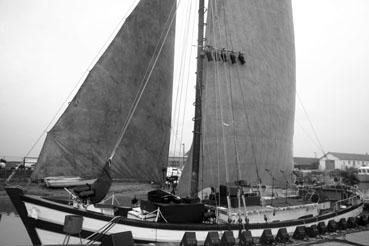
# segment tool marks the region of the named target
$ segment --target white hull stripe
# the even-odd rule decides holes
[[[205,230],[203,231],[224,230],[238,230],[241,226],[238,224],[188,224],[160,223],[123,218],[123,216],[118,223],[123,224],[128,226],[149,228],[156,229],[177,230],[198,231]],[[70,206],[61,204],[40,198],[28,196],[23,197],[24,202],[49,209],[67,214],[81,215],[85,218],[97,219],[99,221],[103,221],[108,222],[114,217],[95,212],[76,209]],[[294,225],[294,226],[303,225],[329,219],[348,212],[358,207],[362,207],[362,202],[360,204],[335,212],[325,214],[317,217],[295,220],[275,222],[265,223],[253,223],[248,225],[248,229],[268,229],[279,228]]]
[[[62,225],[40,220],[36,220],[32,218],[30,218],[37,231],[39,237],[40,237],[42,244],[61,244],[65,236],[63,233],[63,225]],[[158,237],[145,240],[138,240],[137,236],[135,239],[136,242],[146,243],[151,242],[178,242],[183,238],[184,231],[174,231],[162,230],[158,229],[156,232]],[[351,211],[346,214],[338,216],[332,219],[338,222],[342,218],[355,217],[361,213],[361,207]],[[195,231],[197,240],[201,242],[205,241],[208,231]],[[259,237],[262,235],[263,229],[252,229],[251,232],[254,237]],[[91,235],[94,232],[90,231],[83,230],[80,237],[85,238]],[[297,226],[288,226],[286,228],[288,233],[292,234],[295,230]],[[274,228],[272,230],[273,236],[277,234],[279,228]],[[239,230],[233,230],[234,235],[237,239],[239,232]],[[78,243],[80,242],[78,237],[73,237],[74,242]],[[106,235],[99,235],[100,239],[96,241],[101,241]],[[139,228],[134,228],[132,232],[138,234],[137,229]],[[303,226],[310,226],[318,223],[310,223]],[[327,224],[330,219],[321,220]],[[114,233],[119,232],[123,232],[117,228]],[[83,243],[87,243],[87,240],[82,240]],[[52,237],[49,235],[55,235]],[[49,238],[53,238],[52,240]]]
[[[189,230],[177,230],[157,229],[126,225],[118,223],[108,232],[108,234],[126,231],[132,231],[133,236],[136,241],[145,242],[178,242],[182,239],[184,232],[189,231]],[[32,222],[31,224],[37,228],[63,234],[64,216],[69,214],[26,202],[25,204],[28,211],[34,211],[38,211],[38,218],[29,218]],[[84,238],[88,237],[94,232],[98,231],[102,227],[107,224],[107,221],[103,221],[86,217],[84,217],[83,228],[81,235]],[[346,218],[359,215],[362,211],[362,205],[346,213],[325,219],[304,224],[304,226],[309,226],[322,221],[326,223],[332,219],[336,220],[337,222],[342,218]],[[196,232],[197,241],[205,241],[208,231],[200,230],[191,230]],[[265,228],[261,228],[259,229],[250,229],[254,237],[260,237]],[[285,226],[289,233],[293,233],[297,225],[293,225],[289,226]],[[235,237],[238,237],[240,227],[233,231]],[[272,228],[272,232],[275,236],[278,231],[279,227],[277,228]],[[35,212],[29,214],[29,216],[36,216]],[[42,241],[43,236],[39,235],[43,244],[46,244]],[[99,241],[105,236],[99,235],[101,237]],[[225,230],[219,230],[221,233]]]
[[[359,204],[334,213],[331,213],[313,218],[298,220],[279,222],[265,223],[244,225],[226,224],[222,225],[194,224],[185,225],[183,224],[173,224],[149,222],[133,220],[122,218],[112,227],[109,233],[116,233],[126,231],[131,231],[133,235],[134,240],[138,242],[179,242],[186,231],[194,231],[199,242],[204,241],[209,231],[216,231],[220,233],[227,230],[232,230],[235,237],[238,237],[239,230],[248,228],[254,237],[260,237],[264,229],[271,229],[274,236],[280,228],[286,227],[289,233],[293,233],[296,227],[301,225],[308,226],[315,224],[322,221],[326,223],[332,219],[338,221],[342,218],[346,218],[359,215],[362,212],[363,204]],[[76,209],[72,207],[47,200],[36,196],[25,196],[15,188],[9,189],[8,187],[7,191],[19,213],[29,233],[33,243],[38,241],[43,244],[50,244],[49,238],[51,234],[46,235],[45,231],[50,233],[63,234],[64,217],[69,214],[73,214],[83,216],[84,220],[81,236],[85,238],[97,231],[108,223],[113,217],[94,212],[87,211]],[[44,238],[47,241],[43,242]],[[54,242],[56,244],[61,242]]]

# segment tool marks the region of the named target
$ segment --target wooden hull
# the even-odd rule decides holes
[[[177,243],[181,241],[183,234],[187,231],[195,232],[197,240],[201,243],[205,241],[208,232],[215,231],[221,234],[225,231],[232,230],[237,239],[240,230],[248,228],[254,237],[260,237],[264,229],[270,229],[275,236],[279,228],[286,228],[289,233],[293,233],[297,226],[309,226],[322,221],[326,223],[333,218],[337,222],[342,218],[347,218],[353,216],[357,216],[362,212],[363,204],[361,201],[354,205],[336,212],[329,213],[311,218],[267,223],[235,224],[179,224],[161,223],[128,219],[125,217],[116,217],[96,212],[88,211],[84,209],[80,209],[67,205],[51,201],[38,196],[24,195],[20,188],[12,187],[7,187],[6,189],[23,222],[34,245],[53,245],[62,243],[65,236],[63,232],[64,219],[66,215],[79,215],[83,217],[83,222],[81,236],[83,244],[89,242],[89,237],[114,220],[114,226],[106,233],[109,234],[127,231],[131,231],[136,242],[145,243],[154,242],[152,243],[170,242]],[[70,244],[80,243],[80,237],[71,237]],[[96,241],[100,241],[107,235],[97,234]]]

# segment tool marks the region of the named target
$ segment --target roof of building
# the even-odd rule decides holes
[[[365,161],[369,161],[369,155],[367,154],[361,154],[345,153],[333,152],[329,152],[326,154],[330,154],[342,160],[354,160]]]
[[[294,160],[294,164],[297,165],[308,165],[319,162],[319,159],[318,158],[304,157],[294,157],[293,160]]]
[[[18,165],[22,163],[23,162],[17,161],[7,161],[6,164],[6,168],[14,168],[18,166]]]

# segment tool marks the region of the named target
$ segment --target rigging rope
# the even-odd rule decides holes
[[[183,135],[185,120],[187,104],[188,87],[189,83],[189,76],[187,76],[186,86],[185,93],[185,98],[184,105],[182,122],[181,127],[181,132],[180,137],[181,135],[180,143],[184,142],[183,141]],[[191,46],[190,53],[189,57],[192,57],[192,53],[194,49],[193,50]],[[188,66],[186,67],[189,67],[191,60],[192,59],[188,59]],[[194,34],[194,27],[193,29],[192,38]],[[183,154],[185,154],[184,152]],[[194,23],[195,25],[195,22]]]
[[[175,99],[173,116],[173,120],[175,123],[175,133],[172,134],[172,142],[174,150],[173,149],[174,155],[174,157],[177,149],[177,147],[178,133],[180,125],[181,110],[183,91],[182,93],[184,81],[183,76],[183,72],[185,67],[186,59],[190,60],[190,56],[188,56],[188,49],[190,46],[188,45],[189,39],[189,35],[188,35],[190,28],[189,30],[190,25],[186,25],[185,31],[183,34],[183,38],[182,43],[183,41],[185,49],[182,49],[181,61],[179,71],[179,82],[177,86],[177,91]],[[192,7],[192,1],[190,1],[189,8],[190,9],[184,12],[188,13],[184,23],[189,23]],[[182,140],[181,136],[181,140],[179,143],[179,154],[180,152]],[[177,103],[178,97],[178,93],[179,95],[179,103]],[[183,124],[181,129],[183,130]],[[188,84],[187,87],[188,89]]]
[[[123,16],[115,26],[110,34],[98,51],[87,67],[84,72],[79,79],[60,106],[49,122],[35,142],[28,151],[25,156],[27,157],[42,138],[45,133],[47,133],[48,129],[58,116],[64,107],[67,103],[69,99],[80,85],[81,81],[85,78],[86,78],[91,69],[96,63],[101,54],[107,47],[111,40],[116,34],[134,8],[140,0],[137,1],[132,3],[131,5]]]
[[[178,0],[178,5],[175,4],[175,1],[173,7],[175,10],[172,16],[169,14],[167,21],[171,18],[170,23],[168,27],[162,42],[159,50],[154,60],[146,79],[144,75],[142,82],[143,82],[143,86],[142,87],[138,92],[136,96],[135,100],[131,106],[131,109],[129,113],[128,117],[124,123],[123,127],[122,127],[120,135],[115,145],[109,158],[109,160],[112,160],[115,154],[117,149],[121,142],[124,136],[130,122],[134,114],[139,102],[148,83],[150,79],[152,73],[155,67],[161,53],[170,30],[176,15],[176,12],[181,1],[182,0]],[[159,38],[158,44],[160,43],[160,39]],[[155,51],[153,55],[154,57],[155,53]]]
[[[321,150],[319,145],[314,138],[313,138],[308,134],[306,130],[296,118],[295,121],[302,130],[305,135],[315,146],[315,148],[316,146],[318,150]]]
[[[203,85],[204,86],[203,91],[202,97],[203,103],[202,102],[203,107],[203,111],[201,129],[202,134],[201,137],[202,144],[201,145],[201,157],[202,163],[201,168],[202,166],[201,172],[202,170],[201,177],[201,184],[202,190],[205,186],[204,181],[204,174],[205,166],[212,169],[212,162],[217,164],[217,174],[216,181],[219,188],[220,173],[219,154],[219,138],[217,128],[215,132],[216,134],[216,154],[214,162],[210,159],[214,156],[210,149],[212,146],[207,138],[207,122],[208,118],[207,117],[208,107],[214,105],[209,102],[210,97],[205,95],[210,92],[209,91],[208,81],[204,80]],[[207,21],[211,21],[212,17],[208,17],[213,15],[211,12],[211,6],[212,4],[210,0],[208,3],[208,9],[204,9],[207,14]],[[217,103],[217,97],[215,97],[216,102],[215,103],[215,120],[211,121],[216,123],[218,118]],[[205,44],[204,42],[204,47],[210,44],[208,38],[204,38]],[[208,69],[204,68],[204,78],[206,78]],[[214,85],[214,95],[216,95],[216,89]],[[206,62],[203,64],[209,67],[208,63]],[[215,178],[211,175],[210,180],[212,180]],[[205,29],[209,28],[205,23]],[[207,29],[204,33],[210,33]],[[214,77],[216,80],[216,72]],[[208,158],[204,157],[207,156]]]
[[[207,100],[207,96],[206,95],[208,88],[208,83],[203,79],[202,86],[203,84],[202,95],[201,100],[203,101],[202,106],[203,109],[201,119],[202,119],[201,130],[201,163],[202,163],[201,168],[201,190],[204,190],[205,186],[204,182],[205,166],[206,161],[209,161],[209,159],[205,158],[206,153],[209,157],[211,156],[207,142],[207,136],[206,132],[207,128],[206,129],[207,123],[207,115],[206,113],[209,106],[209,100]],[[203,78],[207,77],[206,76],[207,72],[205,68],[206,63],[204,63],[203,72]],[[206,16],[206,20],[209,20],[207,8],[205,7],[204,11]],[[208,31],[206,25],[204,22],[205,36]],[[206,46],[207,42],[206,36],[205,38],[204,36],[204,44],[203,42],[204,47]],[[213,176],[211,176],[212,180]],[[201,194],[203,195],[203,191]],[[208,5],[210,4],[209,2]]]
[[[226,79],[228,85],[230,86],[227,86],[227,90],[229,98],[229,103],[231,107],[232,122],[233,134],[233,139],[236,158],[236,164],[237,170],[238,180],[242,180],[241,174],[241,170],[240,166],[239,155],[237,145],[237,136],[235,120],[233,104],[233,100],[232,91],[233,93],[232,86],[232,82],[231,67],[232,66],[225,63],[223,63],[224,69],[227,70],[227,64],[228,66],[228,70],[229,80]],[[222,2],[223,6],[223,13],[224,19],[223,17],[224,29],[225,37],[226,47],[228,47],[228,37],[230,40],[230,45],[233,51],[233,46],[230,35],[227,31],[227,25],[228,23],[226,18],[227,18],[225,7],[225,2]]]
[[[222,131],[223,147],[224,161],[226,177],[226,183],[229,183],[229,177],[228,162],[226,144],[226,139],[224,126],[223,107],[223,103],[220,86],[219,79],[219,70],[218,65],[216,62],[215,64],[217,76],[215,80],[217,89],[218,89],[218,95],[215,96],[219,96],[220,109],[221,127]],[[217,22],[218,30],[219,36],[220,34],[220,28],[218,20],[214,20],[214,15],[218,15],[215,9],[215,12],[212,5],[212,13],[214,13],[212,16],[213,29],[215,25],[215,22]],[[217,46],[215,34],[215,31],[213,31],[214,45],[216,48]]]
[[[136,6],[139,1],[140,0],[137,1],[132,3],[132,5],[128,8],[127,12],[123,15],[123,17],[116,25],[113,30],[108,37],[95,56],[91,61],[87,68],[78,80],[77,82],[60,106],[47,125],[36,140],[31,147],[24,156],[26,157],[30,154],[48,130],[52,123],[53,123],[67,103],[69,99],[76,90],[80,85],[81,81],[86,78],[90,71],[92,66],[95,65],[102,52],[106,49],[109,42],[112,38],[118,31],[128,16],[133,10],[133,7]],[[12,179],[16,172],[23,163],[19,163],[13,171],[9,176],[5,182],[6,184]]]
[[[218,118],[219,117],[218,112],[218,100],[216,86],[214,82],[215,107],[215,119],[216,145],[216,153],[217,173],[217,186],[219,190],[220,188],[220,160],[219,141],[219,134],[217,126]],[[212,24],[213,39],[213,43],[215,41],[214,20],[213,21],[214,15],[214,11],[213,6],[214,4],[212,0],[211,2],[209,2],[211,13],[211,19],[209,18]],[[215,82],[218,78],[218,69],[217,64],[215,64],[214,69],[215,71],[214,76],[214,80]],[[218,196],[218,203],[220,206],[220,196]]]
[[[184,123],[185,119],[187,106],[187,101],[188,89],[190,78],[191,77],[187,76],[186,87],[185,91],[185,95],[184,100],[185,98],[184,104],[184,108],[183,112],[184,112],[182,120],[182,127],[180,136],[181,136],[180,142],[182,143],[183,135],[184,126],[185,122]],[[194,50],[192,45],[190,48],[190,52],[188,60],[187,66],[189,69],[191,62],[191,58],[193,57],[192,52],[196,51]],[[190,40],[192,40],[194,39],[195,31],[196,22],[194,21],[193,20],[192,32]]]
[[[319,145],[321,152],[322,150],[323,156],[327,153],[324,150],[324,149],[320,141],[317,133],[309,116],[306,110],[306,108],[305,108],[300,96],[299,95],[299,94],[296,89],[296,94],[299,101],[302,107],[307,119],[308,119],[309,122],[312,130],[314,134],[314,138],[315,137],[317,142]]]
[[[258,181],[256,182],[261,183],[261,179],[259,170],[257,162],[255,145],[254,141],[254,137],[252,135],[249,116],[247,111],[247,107],[246,98],[244,92],[243,84],[240,77],[240,67],[236,65],[236,69],[237,75],[236,73],[237,81],[239,86],[242,99],[244,116],[247,129],[248,136],[250,140],[251,150],[252,155]],[[233,50],[234,48],[232,38],[232,36],[230,36],[230,41],[232,48]],[[245,146],[246,150],[247,152],[247,146]]]
[[[121,217],[120,216],[116,216],[114,217],[104,225],[96,231],[84,239],[87,240],[88,240],[87,245],[89,245],[93,244],[97,241],[98,241],[111,229],[115,226],[116,222],[118,222],[119,221]]]

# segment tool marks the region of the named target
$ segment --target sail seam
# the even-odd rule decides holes
[[[218,190],[220,187],[220,160],[219,141],[219,134],[218,129],[219,128],[215,127],[216,131],[216,151],[217,171],[217,184]],[[218,116],[219,118],[218,111],[218,97],[216,83],[214,83],[215,104],[215,125],[217,125],[218,121]],[[211,3],[211,18],[213,38],[213,42],[215,43],[215,37],[214,17],[214,7],[213,9],[214,1],[213,0]],[[217,64],[215,64],[214,69],[214,80],[217,81],[218,77],[218,69]],[[220,204],[220,195],[218,198],[218,204]]]
[[[135,1],[128,9],[126,13],[123,18],[119,21],[104,43],[99,50],[96,55],[89,64],[87,68],[83,73],[73,88],[68,95],[52,118],[44,129],[41,134],[36,141],[31,147],[25,156],[28,156],[41,139],[43,137],[44,133],[47,133],[47,130],[51,125],[64,107],[68,100],[72,95],[73,93],[78,87],[83,79],[87,77],[90,71],[93,64],[96,64],[97,60],[101,53],[107,45],[109,40],[113,37],[114,33],[116,33],[122,22],[127,19],[128,13],[132,12],[134,6]],[[139,0],[135,3],[137,4]]]
[[[148,83],[150,79],[152,73],[154,69],[165,43],[166,39],[168,35],[172,25],[175,18],[176,12],[178,7],[174,1],[174,5],[175,9],[173,16],[168,15],[168,19],[172,18],[171,19],[170,23],[167,29],[161,45],[157,55],[153,62],[153,63],[146,79],[145,78],[144,76],[143,80],[144,82],[142,87],[138,92],[136,96],[137,100],[134,101],[131,107],[130,113],[122,128],[121,133],[117,141],[109,158],[109,160],[112,160],[115,154],[117,149],[123,138],[130,122],[134,114],[139,102]],[[178,0],[178,5],[180,4],[180,0]],[[160,38],[158,42],[160,43]]]
[[[222,89],[220,87],[219,76],[217,80],[216,78],[216,84],[217,84],[220,106],[221,125],[222,133],[223,145],[224,163],[226,175],[226,182],[228,185],[229,181],[229,178],[228,161],[226,145],[226,138],[224,124],[223,104],[223,102],[221,92],[220,90]],[[220,37],[220,28],[218,18],[215,19],[213,15],[213,23],[216,23],[217,27],[218,34]],[[218,16],[217,10],[217,6],[216,5],[214,15]],[[214,36],[214,45],[217,46],[217,44]],[[215,37],[215,32],[213,32],[213,33]],[[217,62],[216,65],[217,66],[218,66]],[[219,69],[218,72],[219,74]]]
[[[253,137],[251,132],[250,121],[247,111],[247,105],[245,100],[244,89],[242,85],[243,85],[240,78],[240,69],[237,65],[236,69],[237,75],[237,80],[240,88],[240,92],[242,97],[242,101],[244,110],[243,111],[246,122],[247,131],[249,136],[251,148],[252,155],[254,160],[255,170],[256,168],[257,182],[261,184],[261,180],[259,171],[257,163],[256,152],[254,144],[254,137]],[[230,36],[230,42],[233,50],[234,46],[233,48],[232,36]],[[244,151],[247,151],[247,146],[246,144],[246,150]]]
[[[236,123],[234,113],[232,91],[233,93],[232,86],[232,80],[231,67],[227,64],[223,62],[224,69],[228,71],[228,73],[229,77],[226,76],[226,81],[228,85],[227,88],[228,96],[229,100],[229,104],[231,108],[232,123],[231,125],[233,129],[233,135],[234,149],[236,157],[236,164],[237,170],[238,180],[241,180],[240,165],[238,150],[237,145],[237,140]],[[223,16],[223,20],[224,26],[223,31],[224,29],[226,47],[228,48],[228,38],[231,39],[229,34],[227,31],[227,25],[228,23],[226,17],[227,19],[226,11],[224,6],[225,2],[222,2]],[[233,50],[233,46],[231,41],[230,40],[232,50]]]

